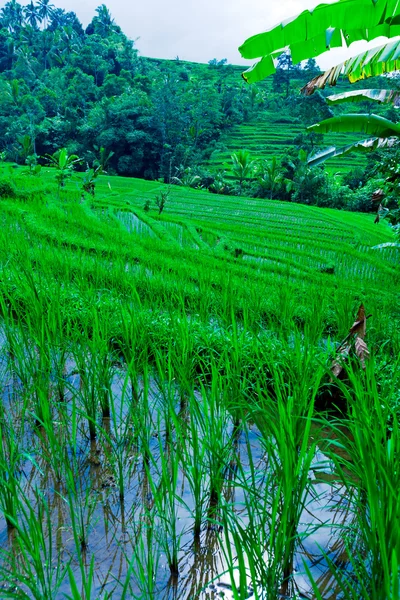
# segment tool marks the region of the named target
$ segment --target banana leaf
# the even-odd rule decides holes
[[[400,40],[395,40],[369,50],[353,57],[329,69],[309,82],[303,87],[302,92],[305,95],[310,95],[317,89],[323,89],[326,85],[335,86],[340,75],[347,76],[351,83],[364,79],[396,71],[400,69]]]
[[[373,138],[361,141],[350,144],[342,148],[331,147],[311,157],[308,161],[308,167],[316,166],[334,157],[341,156],[350,152],[356,151],[357,152],[370,152],[378,149],[391,147],[400,141],[398,138]]]
[[[312,130],[317,133],[344,132],[358,132],[381,138],[396,137],[400,137],[400,126],[387,119],[376,115],[360,114],[347,114],[330,118],[309,127],[308,130]]]
[[[284,21],[266,32],[257,34],[249,38],[240,46],[239,50],[243,58],[250,59],[261,59],[261,67],[254,66],[244,73],[243,77],[250,83],[256,81],[276,71],[272,60],[277,51],[283,52],[286,48],[290,50],[294,64],[306,59],[317,56],[332,48],[340,47],[344,44],[350,45],[353,41],[374,39],[378,36],[383,35],[390,37],[400,34],[400,3],[396,0],[339,0],[331,4],[321,4],[310,10],[306,10],[296,16]]]
[[[370,101],[385,104],[393,104],[396,108],[400,107],[400,91],[396,90],[376,89],[366,89],[362,90],[356,90],[326,97],[327,103],[332,105],[335,104],[339,104],[351,102]]]

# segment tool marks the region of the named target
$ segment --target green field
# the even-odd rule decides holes
[[[400,450],[397,416],[400,404],[398,366],[400,339],[398,326],[400,281],[397,248],[372,248],[394,240],[387,223],[373,224],[373,216],[275,201],[223,196],[148,181],[100,176],[95,197],[81,197],[79,174],[58,191],[52,170],[44,168],[39,178],[3,165],[0,177],[0,261],[1,359],[0,468],[0,597],[49,599],[229,599],[332,598],[346,590],[347,598],[395,599],[399,553],[397,530],[400,515],[398,458]],[[362,302],[368,314],[366,342],[370,353],[365,370],[351,351],[343,381],[332,380],[330,368],[337,344],[345,338]],[[314,408],[327,398],[340,403],[341,413],[330,414]],[[159,216],[153,201],[162,192],[169,192],[165,208]],[[6,177],[14,183],[8,195],[4,192]],[[148,199],[151,211],[142,210]]]
[[[257,117],[248,122],[234,126],[225,134],[221,135],[220,142],[226,148],[214,152],[205,164],[213,171],[226,169],[229,173],[231,162],[230,156],[239,150],[249,150],[254,158],[269,160],[274,156],[282,159],[290,148],[295,147],[294,139],[300,134],[306,134],[306,127],[297,119],[283,118],[270,111],[260,111]],[[355,153],[347,156],[345,160],[341,157],[331,159],[326,162],[326,167],[332,172],[345,173],[352,169],[366,166],[366,155]],[[361,137],[354,134],[328,134],[324,136],[323,148],[331,146],[343,147]]]

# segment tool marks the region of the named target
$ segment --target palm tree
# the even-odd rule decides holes
[[[65,10],[60,8],[56,8],[52,10],[51,14],[49,14],[49,18],[50,22],[48,27],[53,31],[55,31],[60,28],[67,24],[67,14]]]
[[[99,26],[99,34],[107,35],[114,29],[115,25],[114,19],[112,17],[110,12],[105,4],[103,4],[96,9],[97,15],[96,19]]]
[[[44,28],[46,29],[49,21],[55,8],[53,4],[50,3],[50,0],[38,0],[38,13],[40,17],[43,22]]]
[[[8,28],[9,32],[15,32],[21,28],[23,21],[23,9],[21,5],[15,0],[11,0],[5,4],[1,11],[1,18],[4,27]]]
[[[15,43],[12,37],[9,37],[6,42],[0,49],[0,67],[4,70],[11,70],[14,65],[14,61],[17,57]]]
[[[33,3],[33,0],[31,0],[31,2],[26,6],[25,6],[23,10],[25,18],[28,23],[33,29],[37,29],[38,27],[38,23],[41,22],[41,18],[40,18],[37,6]]]

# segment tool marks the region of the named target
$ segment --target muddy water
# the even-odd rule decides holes
[[[82,523],[86,542],[79,554],[88,571],[94,559],[94,598],[121,598],[121,588],[118,583],[129,577],[131,587],[127,598],[194,599],[233,598],[230,577],[226,574],[227,562],[222,549],[223,533],[218,525],[208,526],[204,518],[200,537],[195,539],[193,533],[193,497],[186,472],[179,466],[174,494],[179,498],[169,514],[167,501],[164,515],[157,506],[156,497],[160,489],[161,452],[169,453],[172,463],[176,457],[174,428],[167,427],[164,408],[167,394],[171,395],[171,387],[167,391],[153,379],[150,383],[149,393],[144,402],[143,383],[139,385],[141,399],[135,401],[132,418],[132,395],[123,368],[117,369],[112,381],[112,419],[103,419],[97,440],[90,443],[86,420],[78,411],[76,433],[73,439],[72,423],[82,394],[83,383],[71,358],[66,365],[66,400],[53,403],[53,422],[58,433],[65,436],[66,454],[76,466],[75,482],[76,488],[72,500],[63,479],[56,481],[54,467],[58,460],[49,447],[47,438],[27,422],[22,432],[21,411],[31,393],[14,374],[10,374],[11,365],[0,370],[3,377],[3,404],[12,423],[21,433],[20,450],[25,453],[20,465],[22,494],[38,510],[38,494],[46,498],[50,513],[51,529],[44,523],[45,534],[54,546],[51,561],[55,567],[59,557],[61,566],[70,563],[77,581],[81,581],[79,558],[71,524],[71,513]],[[310,596],[310,585],[304,573],[303,560],[307,563],[324,597],[335,598],[337,593],[323,556],[323,551],[337,564],[346,569],[347,559],[341,534],[341,526],[351,520],[348,501],[322,450],[317,450],[309,476],[312,484],[302,517],[299,531],[301,542],[295,555],[293,591]],[[232,421],[228,415],[221,419],[220,433],[225,445],[232,443],[232,454],[246,472],[251,461],[257,472],[264,473],[268,467],[268,458],[264,454],[260,433],[255,426],[249,426],[248,432],[235,433]],[[243,511],[244,492],[236,479],[234,468],[226,469],[221,493],[238,511]],[[16,558],[21,555],[14,532],[8,532],[5,520],[0,518],[0,543],[3,550]],[[167,547],[172,548],[171,514],[176,518],[175,539],[179,539],[178,575],[172,577],[168,566]],[[191,417],[176,389],[172,389],[177,417],[188,424]],[[120,499],[115,458],[119,455],[123,457],[122,475],[124,487],[124,500]],[[53,598],[62,598],[71,591],[67,576]],[[140,405],[144,416],[142,422],[135,421]],[[208,474],[204,473],[204,490],[210,485]],[[143,440],[149,445],[147,455],[143,451]],[[25,589],[15,576],[15,586]],[[254,591],[249,587],[248,598],[254,597]],[[259,597],[264,598],[264,590],[257,589]],[[3,567],[12,558],[3,558]]]

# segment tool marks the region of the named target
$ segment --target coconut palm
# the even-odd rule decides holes
[[[23,12],[23,7],[15,0],[11,0],[5,4],[1,11],[1,16],[2,26],[7,28],[10,32],[14,32],[20,29],[22,25],[24,19]]]
[[[49,21],[55,8],[53,4],[51,4],[50,0],[38,0],[38,13],[40,18],[43,22],[44,28],[46,29]]]
[[[97,17],[95,17],[98,27],[98,33],[100,34],[107,35],[114,29],[115,25],[114,19],[112,17],[110,12],[105,4],[103,4],[96,9]]]
[[[27,22],[33,29],[37,29],[38,27],[38,23],[42,21],[41,20],[38,10],[37,6],[33,3],[33,0],[32,0],[29,4],[25,6],[23,10],[25,18]]]
[[[284,176],[282,166],[274,155],[270,161],[263,160],[259,162],[256,167],[256,171],[257,181],[264,192],[264,193],[268,193],[269,199],[273,199],[278,188],[284,185],[288,188],[289,182]]]
[[[10,70],[13,68],[15,59],[17,58],[16,49],[14,40],[10,36],[6,41],[0,48],[0,67],[4,70]]]

